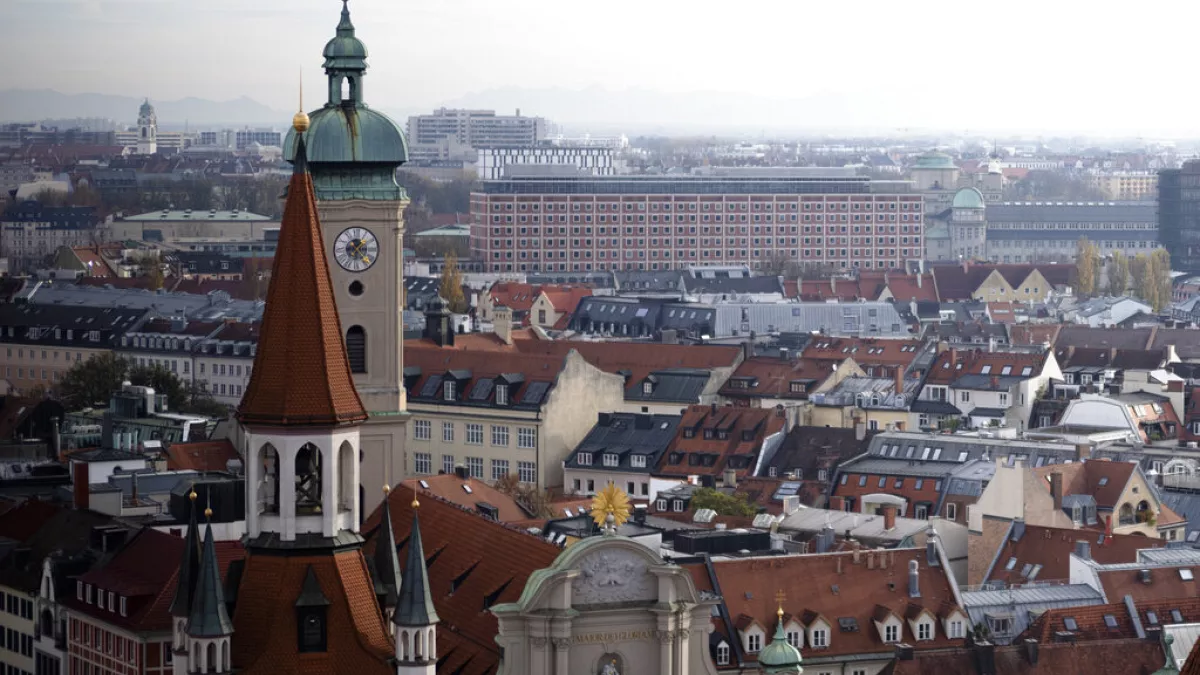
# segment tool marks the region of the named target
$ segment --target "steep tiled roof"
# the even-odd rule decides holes
[[[1009,327],[1010,342],[1014,345],[1032,345],[1055,344],[1063,324],[1020,324]]]
[[[1048,492],[1050,484],[1048,478],[1052,473],[1063,473],[1063,495],[1090,495],[1095,499],[1097,507],[1103,509],[1113,509],[1117,507],[1117,502],[1138,465],[1131,462],[1117,462],[1093,459],[1078,463],[1040,467],[1033,470],[1044,480],[1040,482]]]
[[[674,441],[659,462],[658,472],[665,475],[683,476],[696,474],[720,476],[726,468],[737,470],[739,477],[753,471],[767,437],[784,431],[787,420],[773,409],[721,406],[691,405],[684,414]]]
[[[1157,328],[1095,328],[1085,325],[1063,325],[1059,331],[1054,344],[1057,350],[1073,346],[1077,348],[1107,348],[1143,350],[1151,349]]]
[[[1153,370],[1159,368],[1164,360],[1163,351],[1136,349],[1098,348],[1068,346],[1054,350],[1061,367],[1082,366],[1122,369]]]
[[[799,282],[798,294],[801,300],[812,301],[828,300],[855,301],[860,299],[877,300],[883,289],[882,279],[871,278],[867,279],[840,279],[832,277],[826,280],[803,280]]]
[[[541,288],[541,292],[546,295],[547,299],[557,312],[572,314],[581,300],[593,293],[591,287],[569,286],[552,286],[548,285]]]
[[[335,673],[349,675],[385,674],[393,672],[386,662],[393,653],[362,550],[352,549],[322,554],[282,556],[260,554],[247,556],[241,575],[233,619],[234,627],[232,658],[235,668],[247,675],[268,674],[284,672],[312,675]],[[324,652],[299,654],[297,648],[298,625],[295,605],[310,569],[328,601],[326,627],[327,648]]]
[[[827,470],[827,480],[833,476],[833,470],[844,461],[866,452],[876,431],[866,431],[863,440],[857,440],[855,429],[806,426],[797,426],[790,430],[782,445],[769,462],[767,466],[776,467],[778,476],[784,476],[787,471],[799,470],[801,479],[816,480],[821,469]]]
[[[1086,642],[1124,638],[1138,638],[1129,609],[1122,598],[1118,597],[1115,602],[1109,604],[1049,609],[1031,624],[1024,636],[1037,639],[1044,644],[1053,643],[1055,632],[1066,631],[1074,633],[1077,641]],[[1134,599],[1137,618],[1144,629],[1167,624],[1200,621],[1200,597],[1177,597],[1160,600],[1144,600]],[[1176,620],[1172,615],[1172,610],[1179,611],[1182,621]],[[1071,629],[1066,622],[1069,617],[1077,628]],[[1112,617],[1116,626],[1109,626],[1106,617]],[[1150,621],[1152,613],[1154,621]]]
[[[167,449],[167,469],[172,471],[183,470],[190,470],[202,472],[218,471],[223,472],[227,470],[229,461],[241,458],[228,438],[216,441],[202,441],[183,443],[173,443]]]
[[[805,400],[847,360],[852,360],[847,356],[843,355],[836,360],[808,358],[790,359],[786,361],[776,357],[756,356],[742,362],[720,390],[721,395],[732,398],[764,398]]]
[[[889,274],[887,280],[887,286],[896,302],[927,301],[937,301],[937,291],[934,276],[930,273],[905,275],[897,274]]]
[[[35,534],[62,509],[57,505],[34,498],[26,500],[14,508],[0,515],[0,538],[4,538],[19,542],[24,542]]]
[[[1148,568],[1150,573],[1150,582],[1145,581],[1138,567],[1101,570],[1097,572],[1101,587],[1107,599],[1111,601],[1121,601],[1127,594],[1137,603],[1162,601],[1175,602],[1182,598],[1195,598],[1200,595],[1200,588],[1194,578],[1200,577],[1200,565],[1180,565],[1154,568]],[[1182,569],[1191,570],[1193,579],[1185,579],[1179,574]],[[1200,622],[1200,611],[1191,620]]]
[[[566,360],[561,356],[509,355],[499,359],[494,352],[431,348],[422,345],[405,347],[406,385],[409,398],[412,402],[429,401],[446,402],[441,384],[452,370],[457,375],[454,405],[487,406],[495,405],[495,386],[487,387],[487,383],[505,374],[519,374],[524,379],[509,385],[508,396],[509,406],[521,409],[537,409],[541,407],[563,368]]]
[[[441,622],[437,625],[438,671],[466,675],[490,675],[496,672],[501,650],[494,640],[498,630],[496,618],[485,610],[486,606],[515,601],[520,597],[530,573],[551,565],[560,552],[557,547],[523,531],[492,521],[458,506],[431,496],[420,499],[421,529],[432,599]],[[406,554],[412,519],[412,492],[406,489],[392,490],[386,502],[396,529],[396,541],[402,557]],[[363,531],[369,535],[368,551],[377,545],[381,513],[378,509],[364,522]]]
[[[513,522],[527,520],[529,516],[516,502],[512,497],[501,492],[487,483],[473,478],[460,478],[453,473],[406,479],[401,484],[410,490],[415,490],[422,494],[434,495],[444,500],[458,505],[469,510],[477,510],[480,503],[485,503],[498,509],[498,521],[503,522]]]
[[[981,349],[964,349],[951,347],[937,355],[926,380],[928,383],[943,384],[953,384],[964,376],[972,375],[1001,377],[1024,378],[1038,376],[1045,366],[1048,351],[1035,354],[1010,352],[988,352]]]
[[[1103,564],[1130,563],[1137,561],[1137,551],[1149,548],[1160,548],[1166,545],[1166,541],[1141,535],[1107,535],[1099,536],[1092,530],[1075,530],[1027,525],[1007,537],[995,558],[995,566],[990,572],[987,581],[1001,581],[1012,584],[1022,584],[1032,581],[1064,581],[1070,579],[1070,556],[1076,550],[1076,541],[1086,541],[1089,546],[1091,559]],[[1036,565],[1037,574],[1032,573]]]
[[[89,546],[92,528],[110,523],[111,517],[93,511],[66,509],[61,509],[50,518],[43,519],[44,512],[38,506],[38,512],[27,511],[17,517],[21,528],[38,527],[32,535],[21,539],[21,548],[28,550],[28,555],[17,556],[12,550],[0,562],[0,584],[35,594],[42,580],[42,564],[46,557],[59,553],[69,557],[84,551]],[[10,511],[0,521],[0,536],[8,536],[13,521],[7,518]],[[25,503],[45,504],[32,500]]]
[[[919,340],[908,340],[842,337],[838,338],[818,337],[811,340],[801,353],[801,358],[808,359],[839,360],[849,357],[865,369],[869,365],[899,366],[906,369],[921,352],[923,343]]]
[[[243,423],[273,425],[332,425],[365,420],[366,414],[353,382],[343,340],[319,221],[313,184],[304,161],[301,147],[289,188],[272,275],[274,282],[270,287],[263,318],[262,332],[252,375],[238,410],[238,417]]]
[[[927,566],[926,549],[894,549],[886,551],[867,551],[716,561],[712,563],[730,617],[746,616],[765,626],[775,625],[776,592],[784,593],[783,610],[807,626],[821,618],[830,625],[829,647],[821,650],[804,649],[805,656],[834,657],[847,654],[890,652],[894,647],[883,642],[873,620],[878,607],[904,618],[912,609],[929,611],[935,616],[959,606],[952,582],[944,568]],[[947,648],[963,642],[947,638],[940,621],[935,623],[933,640],[918,641],[906,621],[900,638],[918,649]],[[909,597],[909,564],[914,561],[918,564],[919,597]],[[853,618],[857,629],[849,632],[840,628],[840,621]],[[717,630],[723,632],[725,627],[718,623]]]
[[[1083,646],[1066,643],[1042,643],[1038,645],[1037,663],[1031,663],[1023,646],[996,646],[994,653],[994,668],[986,675],[1035,675],[1043,673],[1058,675],[1094,675],[1100,673],[1116,675],[1146,675],[1161,667],[1164,661],[1164,653],[1158,642],[1141,639],[1125,639],[1090,644]],[[896,660],[883,672],[892,675],[973,675],[980,672],[976,655],[969,648],[941,653],[926,653],[916,652],[911,660]]]

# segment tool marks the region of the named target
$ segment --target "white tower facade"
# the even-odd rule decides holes
[[[141,155],[152,155],[157,153],[157,120],[155,110],[147,98],[140,108],[138,119],[138,130],[137,153]]]

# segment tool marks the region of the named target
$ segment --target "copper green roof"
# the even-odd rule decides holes
[[[953,201],[952,208],[975,208],[980,209],[985,208],[984,199],[980,191],[975,188],[962,188],[956,192]]]
[[[329,69],[349,69],[366,70],[365,60],[368,55],[366,47],[355,35],[355,30],[350,18],[347,2],[343,0],[343,7],[340,20],[335,37],[330,40],[326,45],[323,52],[325,59],[324,68]]]
[[[800,666],[802,659],[800,651],[788,642],[783,627],[783,620],[780,616],[772,641],[758,655],[757,659],[764,672],[772,675],[787,673],[802,673],[803,669]]]
[[[376,163],[397,166],[407,161],[407,142],[399,125],[384,114],[373,110],[361,102],[353,105],[327,104],[322,108],[310,113],[310,127],[304,134],[308,161],[314,172],[318,173],[320,164]],[[286,161],[294,161],[296,131],[290,130],[285,139]]]
[[[949,155],[938,152],[930,152],[918,157],[913,168],[920,169],[956,169],[957,167],[952,159]]]

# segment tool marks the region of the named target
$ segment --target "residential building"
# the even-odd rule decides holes
[[[816,336],[799,354],[804,359],[836,360],[849,357],[854,359],[867,377],[892,377],[897,371],[918,376],[926,373],[934,356],[932,345],[927,345],[920,340],[912,340]]]
[[[989,641],[997,645],[1022,644],[1019,638],[1039,615],[1047,610],[1078,607],[1085,608],[1104,603],[1102,595],[1086,584],[1069,584],[1057,585],[1032,583],[1027,586],[1012,587],[1001,590],[987,588],[962,591],[963,603],[973,626],[987,626],[990,632]]]
[[[718,477],[742,478],[757,475],[782,444],[788,427],[785,416],[773,409],[719,406],[714,403],[710,406],[691,406],[684,412],[674,441],[653,472],[660,476],[688,477],[693,475],[708,476],[710,481]]]
[[[666,302],[661,300],[606,296],[589,296],[581,299],[566,326],[569,330],[588,335],[597,335],[609,338],[644,338],[659,335],[663,331],[675,331],[677,336],[697,339],[703,336],[715,336],[714,327],[717,311],[711,306],[686,303]]]
[[[10,393],[30,392],[39,389],[50,389],[72,365],[108,353],[119,346],[121,337],[129,330],[138,325],[146,314],[146,310],[23,304],[0,304],[0,367]]]
[[[1095,530],[1064,529],[1030,525],[1014,521],[984,578],[986,585],[998,589],[1028,585],[1038,581],[1045,583],[1060,583],[1068,581],[1071,576],[1070,564],[1071,554],[1103,564],[1136,563],[1139,550],[1165,547],[1165,541],[1135,534],[1095,534]],[[1085,512],[1080,518],[1080,525],[1098,523],[1094,506],[1074,506]],[[1015,633],[1004,637],[1014,637]]]
[[[1085,237],[1098,247],[1102,256],[1111,256],[1117,250],[1131,257],[1157,248],[1159,224],[1153,201],[1127,201],[1100,202],[1012,202],[988,203],[985,212],[988,260],[1004,263],[1017,263],[1053,260],[1070,264],[1074,260],[1079,238]]]
[[[534,146],[548,135],[547,122],[544,118],[521,116],[519,109],[515,115],[497,115],[495,110],[438,108],[430,114],[410,116],[408,120],[407,133],[410,154],[413,160],[477,159],[476,149],[494,147],[523,148]]]
[[[897,183],[875,183],[848,170],[788,170],[765,173],[730,169],[710,175],[586,178],[510,178],[482,183],[481,191],[471,194],[473,255],[485,260],[487,271],[578,271],[631,269],[654,270],[706,264],[742,264],[758,270],[777,259],[828,265],[840,270],[899,268],[905,260],[922,257],[923,204],[919,195],[904,194]]]
[[[649,501],[657,491],[651,489],[652,480],[651,475],[659,465],[663,456],[675,442],[682,416],[678,415],[660,415],[645,413],[613,413],[603,412],[598,415],[597,423],[574,449],[564,463],[564,492],[577,495],[591,495],[613,483],[626,492],[631,499]]]
[[[979,300],[990,303],[1008,301],[1037,302],[1046,301],[1054,291],[1068,289],[1071,283],[1070,278],[1074,268],[1068,265],[1043,264],[1039,265],[1025,264],[997,265],[964,262],[956,265],[935,265],[932,269],[941,302]]]
[[[0,646],[0,662],[5,664],[6,672],[22,675],[47,672],[61,673],[61,649],[54,649],[56,622],[42,623],[39,598],[43,564],[60,542],[67,555],[77,552],[80,542],[80,528],[73,524],[82,521],[100,522],[107,519],[89,514],[76,519],[70,511],[36,499],[30,499],[13,507],[0,518],[0,534],[10,548],[0,560],[0,631],[5,637]],[[43,628],[49,628],[50,645],[39,644]],[[84,527],[82,540],[85,545],[91,529]]]
[[[780,333],[816,333],[837,337],[911,338],[914,332],[907,319],[901,315],[896,304],[886,301],[880,302],[837,303],[819,302],[784,303],[720,303],[715,306],[715,323],[711,338],[748,337],[752,332],[757,335]]]
[[[172,319],[157,318],[145,320],[122,335],[116,353],[134,365],[151,367],[157,365],[172,372],[186,385],[191,385],[194,379],[193,356],[200,342],[214,334],[225,325],[221,322],[209,321],[191,321],[180,317]]]
[[[156,393],[152,387],[123,384],[121,390],[113,393],[107,408],[97,406],[67,413],[64,421],[67,427],[81,428],[98,427],[103,429],[102,446],[129,451],[138,448],[150,440],[165,443],[207,439],[217,422],[213,419],[198,415],[168,411],[167,395]]]
[[[1062,374],[1052,351],[1046,350],[1038,353],[988,352],[951,348],[939,354],[926,378],[918,396],[919,401],[928,402],[913,406],[920,428],[933,428],[950,419],[960,419],[970,428],[1005,426],[1021,429],[1028,427],[1033,404],[1051,379],[1062,380]]]
[[[1177,439],[1181,430],[1181,423],[1169,397],[1146,392],[1137,392],[1125,394],[1105,395],[1087,393],[1080,393],[1078,398],[1070,401],[1058,422],[1059,426],[1086,429],[1119,430],[1125,434],[1127,441],[1145,444]],[[1081,377],[1086,377],[1088,373],[1081,373]]]
[[[32,273],[41,267],[46,259],[61,247],[88,246],[103,243],[108,237],[95,207],[77,206],[47,206],[31,199],[12,203],[0,217],[0,249],[8,259],[10,274]]]
[[[498,180],[510,176],[512,168],[533,169],[550,166],[573,166],[579,175],[592,176],[612,176],[617,174],[614,152],[612,148],[562,145],[510,146],[508,147],[478,147],[478,157],[475,164],[478,180]]]
[[[1053,636],[1045,643],[1034,639],[1006,646],[999,646],[990,642],[938,652],[914,653],[913,658],[897,657],[893,662],[892,675],[987,675],[996,671],[996,663],[1006,664],[1003,672],[1015,675],[1036,675],[1040,673],[1157,672],[1167,660],[1164,643],[1138,636],[1133,630],[1106,631],[1107,639],[1082,645],[1070,640],[1075,636],[1063,636],[1063,641],[1055,642]],[[1009,614],[1002,612],[995,612],[996,625],[1003,625]],[[1048,609],[1046,614],[1058,612]]]
[[[488,482],[470,477],[469,472],[464,465],[457,465],[452,472],[404,480],[401,485],[419,495],[427,495],[431,498],[454,504],[492,520],[503,523],[524,523],[529,521],[537,514],[532,514],[523,507],[514,496],[501,491]]]
[[[411,416],[405,472],[411,476],[429,475],[464,464],[474,478],[494,481],[513,473],[522,481],[543,488],[563,484],[563,462],[586,435],[600,412],[620,409],[624,387],[621,378],[592,365],[575,349],[559,355],[510,354],[498,359],[495,352],[452,349],[447,341],[454,334],[440,335],[435,321],[426,333],[437,345],[410,344],[406,349],[405,383]]]
[[[1095,187],[1105,192],[1109,199],[1124,201],[1154,200],[1158,193],[1158,173],[1150,171],[1118,171],[1104,172],[1098,171],[1088,175],[1088,181]]]
[[[75,284],[44,282],[29,283],[17,296],[15,300],[37,306],[71,306],[109,309],[114,312],[151,310],[158,316],[181,316],[196,320],[256,320],[262,317],[263,305],[259,300],[234,300],[227,291],[217,289],[212,293],[190,293],[178,290],[170,292],[154,291],[145,288],[96,286],[84,283]]]
[[[580,285],[530,284],[506,281],[498,281],[480,294],[477,316],[482,321],[494,321],[493,308],[499,304],[512,310],[512,321],[519,326],[536,326],[548,329],[564,326],[582,299],[592,295],[592,288]]]
[[[1070,501],[1078,502],[1085,509],[1094,509],[1097,519],[1096,529],[1111,534],[1128,534],[1139,533],[1148,537],[1176,541],[1182,541],[1187,523],[1163,503],[1157,491],[1148,480],[1140,465],[1136,463],[1085,458],[1086,461],[1035,468],[1035,472],[1045,480],[1044,489],[1049,491],[1057,508],[1062,508]]]
[[[821,487],[821,492],[826,493],[836,470],[842,463],[866,452],[876,432],[868,431],[864,427],[841,428],[810,426],[795,426],[789,430],[782,444],[766,465],[766,476],[784,477],[790,480],[812,481]],[[821,506],[826,502],[805,504],[808,506]]]
[[[768,409],[782,408],[788,416],[791,423],[802,423],[810,400],[816,394],[830,390],[847,377],[865,375],[854,359],[847,357],[831,360],[792,358],[786,354],[780,357],[752,356],[742,361],[721,388],[720,394],[735,405]]]
[[[196,342],[193,351],[193,379],[210,393],[217,402],[231,406],[237,406],[250,380],[257,351],[257,345],[262,325],[257,322],[226,322],[215,332]]]
[[[1128,319],[1139,314],[1150,314],[1154,311],[1151,306],[1137,299],[1127,296],[1103,297],[1093,298],[1076,305],[1063,313],[1062,318],[1066,323],[1085,324],[1091,327],[1109,327],[1122,324]]]
[[[849,428],[862,424],[870,431],[912,429],[911,406],[921,385],[920,377],[907,377],[903,371],[897,369],[892,377],[848,376],[828,390],[811,395],[807,422],[814,426],[823,426]]]

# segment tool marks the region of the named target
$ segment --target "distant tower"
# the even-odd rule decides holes
[[[188,655],[188,674],[210,673],[225,675],[233,672],[231,657],[231,642],[233,627],[227,610],[221,573],[217,560],[211,524],[212,509],[206,509],[206,526],[198,577],[196,577],[189,615],[185,628],[185,644]]]
[[[202,558],[202,551],[195,511],[197,494],[193,488],[188,495],[190,516],[187,531],[185,535],[185,545],[178,574],[176,591],[169,611],[172,617],[173,643],[174,656],[172,662],[174,675],[187,675],[190,671],[187,644],[187,624],[190,616],[197,579],[199,578]]]
[[[137,153],[141,155],[152,155],[157,153],[157,120],[155,110],[147,98],[140,107],[138,119],[138,132]]]
[[[395,649],[396,675],[435,675],[437,661],[436,638],[436,625],[439,621],[432,599],[420,530],[418,511],[419,504],[414,491],[412,528],[398,602],[392,619]],[[385,499],[384,513],[388,513],[389,505]],[[389,540],[381,539],[377,545],[381,545]]]

